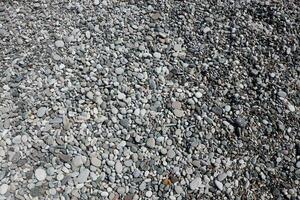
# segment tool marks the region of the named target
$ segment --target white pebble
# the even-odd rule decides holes
[[[41,168],[39,168],[35,170],[35,176],[37,179],[37,180],[41,181],[45,180],[47,175],[45,170]]]

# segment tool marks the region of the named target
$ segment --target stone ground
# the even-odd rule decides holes
[[[0,4],[0,200],[19,199],[108,199],[112,200],[165,199],[175,200],[202,199],[299,199],[300,157],[300,122],[299,117],[300,95],[299,62],[300,2],[295,0],[239,0],[193,0],[187,1],[165,0],[20,0],[16,1],[2,0]]]

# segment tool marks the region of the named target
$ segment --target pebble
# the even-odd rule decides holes
[[[155,139],[153,138],[149,138],[147,141],[146,145],[150,148],[154,148],[155,146]]]
[[[108,197],[109,195],[109,193],[104,191],[99,194],[103,197]]]
[[[94,0],[93,4],[96,6],[100,4],[100,1],[98,0]]]
[[[40,107],[37,111],[37,115],[39,118],[43,117],[46,113],[47,112],[47,108],[45,107]]]
[[[83,161],[82,156],[78,155],[79,156],[75,156],[72,161],[72,166],[75,168],[79,167],[83,165]]]
[[[215,184],[217,188],[221,191],[223,190],[223,185],[220,181],[216,180],[215,179]]]
[[[189,185],[191,189],[192,190],[196,190],[200,188],[198,187],[200,187],[202,182],[200,177],[197,177],[191,181]]]
[[[80,172],[76,180],[77,180],[78,183],[82,183],[86,182],[89,176],[90,170],[86,168],[82,168],[84,169],[80,170]]]
[[[202,98],[203,94],[200,92],[196,92],[195,95],[195,97],[199,99]]]
[[[300,168],[300,161],[297,161],[296,166],[298,168]]]
[[[120,67],[119,67],[115,69],[115,73],[119,75],[123,74],[124,73],[124,69]]]
[[[176,155],[175,151],[173,149],[169,149],[167,153],[168,158],[173,159]]]
[[[155,52],[153,55],[155,58],[160,59],[161,58],[161,54],[159,52]]]
[[[146,197],[150,198],[152,195],[152,191],[147,191],[145,195],[146,195]]]
[[[0,194],[2,195],[6,194],[7,190],[8,192],[9,185],[7,184],[2,184],[0,187]]]
[[[96,167],[100,167],[101,165],[101,160],[95,157],[92,157],[91,160],[91,164],[95,166]]]
[[[288,103],[288,107],[289,111],[293,112],[297,111],[296,110],[295,106],[290,103]]]
[[[219,179],[217,180],[221,182],[227,177],[227,173],[223,173],[219,174],[217,178]]]
[[[121,172],[122,174],[123,167],[121,162],[119,161],[118,160],[115,164],[115,167],[116,173],[120,174]]]
[[[184,111],[182,110],[176,109],[175,108],[174,113],[175,116],[180,118],[184,116]]]
[[[65,47],[64,46],[64,42],[62,40],[58,40],[55,42],[55,46],[59,48]]]
[[[35,177],[36,177],[38,181],[44,181],[45,180],[47,176],[46,171],[42,168],[37,168],[35,171]]]

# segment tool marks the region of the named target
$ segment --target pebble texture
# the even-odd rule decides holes
[[[173,200],[228,199],[298,199],[300,195],[300,120],[299,37],[300,25],[299,21],[300,5],[298,1],[268,0],[229,1],[225,0],[212,1],[204,0],[91,0],[87,1],[71,0],[46,0],[14,1],[2,0],[0,4],[0,199],[32,199],[90,200],[102,199],[117,200],[168,199]]]

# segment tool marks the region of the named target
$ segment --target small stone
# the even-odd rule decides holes
[[[236,123],[239,127],[244,128],[246,127],[247,123],[246,119],[242,118],[243,117],[239,117],[236,119]]]
[[[65,47],[64,46],[64,42],[62,40],[58,40],[55,42],[55,46],[59,48]]]
[[[90,100],[93,100],[94,96],[93,92],[89,91],[88,91],[86,95]]]
[[[176,193],[179,194],[184,193],[184,191],[182,187],[178,185],[176,185],[175,188]]]
[[[197,190],[200,186],[202,182],[200,177],[197,177],[192,181],[191,182],[189,185],[192,191],[193,190]]]
[[[124,100],[126,97],[127,96],[123,93],[119,93],[117,97],[118,97],[119,100]]]
[[[195,95],[195,97],[199,99],[200,98],[204,95],[200,92],[196,92]]]
[[[38,179],[36,180],[42,181],[46,179],[47,175],[45,170],[41,168],[39,168],[35,170],[35,177]]]
[[[205,34],[209,32],[210,31],[212,30],[208,27],[205,27],[203,30],[204,35]]]
[[[3,195],[8,191],[9,185],[5,184],[2,184],[0,187],[0,194]]]
[[[94,0],[93,4],[96,6],[100,4],[100,1],[98,0]]]
[[[280,91],[276,94],[278,94],[278,96],[283,98],[287,97],[287,93],[283,91]]]
[[[168,158],[173,159],[176,155],[175,151],[173,149],[169,149],[171,150],[168,150],[167,154]]]
[[[146,197],[150,198],[152,195],[152,191],[147,191],[145,195],[146,195]]]
[[[119,67],[115,69],[115,73],[119,75],[123,74],[124,73],[124,69],[120,67]]]
[[[127,190],[123,187],[118,187],[117,191],[120,195],[124,195],[126,191]]]
[[[72,166],[75,168],[79,167],[83,165],[83,161],[82,156],[78,155],[79,156],[74,157],[72,161]]]
[[[95,157],[92,157],[91,160],[91,164],[95,166],[96,167],[100,167],[101,165],[101,160]]]
[[[155,139],[153,138],[149,138],[146,143],[146,145],[150,148],[154,148],[155,146]]]
[[[161,58],[161,54],[159,52],[155,52],[153,55],[155,58],[160,59]]]
[[[174,113],[175,116],[180,118],[184,116],[184,111],[182,110],[176,109],[175,108]]]
[[[127,119],[122,119],[121,118],[120,123],[124,128],[128,128],[129,126],[129,120]]]
[[[300,162],[299,160],[296,164],[296,167],[299,168],[300,168]]]
[[[223,173],[219,174],[217,178],[219,179],[217,180],[221,182],[227,177],[227,173]]]
[[[83,183],[87,181],[90,171],[89,169],[85,168],[83,168],[80,172],[80,173],[77,178],[78,179],[76,179],[78,183]]]
[[[104,191],[99,194],[103,197],[108,197],[109,195],[109,193]]]
[[[63,119],[63,126],[64,130],[69,130],[71,126],[69,118],[66,116],[64,116]]]
[[[118,160],[115,164],[115,167],[116,173],[120,174],[121,172],[122,174],[123,167],[121,162],[119,161]]]
[[[172,103],[172,108],[175,109],[181,109],[181,103],[179,101],[175,101],[173,102]]]
[[[295,112],[296,108],[295,110],[295,106],[290,103],[288,103],[288,108],[291,112]]]
[[[40,107],[37,111],[37,115],[39,118],[43,117],[46,113],[47,112],[47,108],[45,107]]]
[[[22,136],[20,135],[18,135],[16,136],[12,139],[12,142],[15,144],[20,144],[22,140]]]
[[[221,191],[223,190],[223,185],[220,181],[216,180],[215,179],[215,184],[217,188]]]

